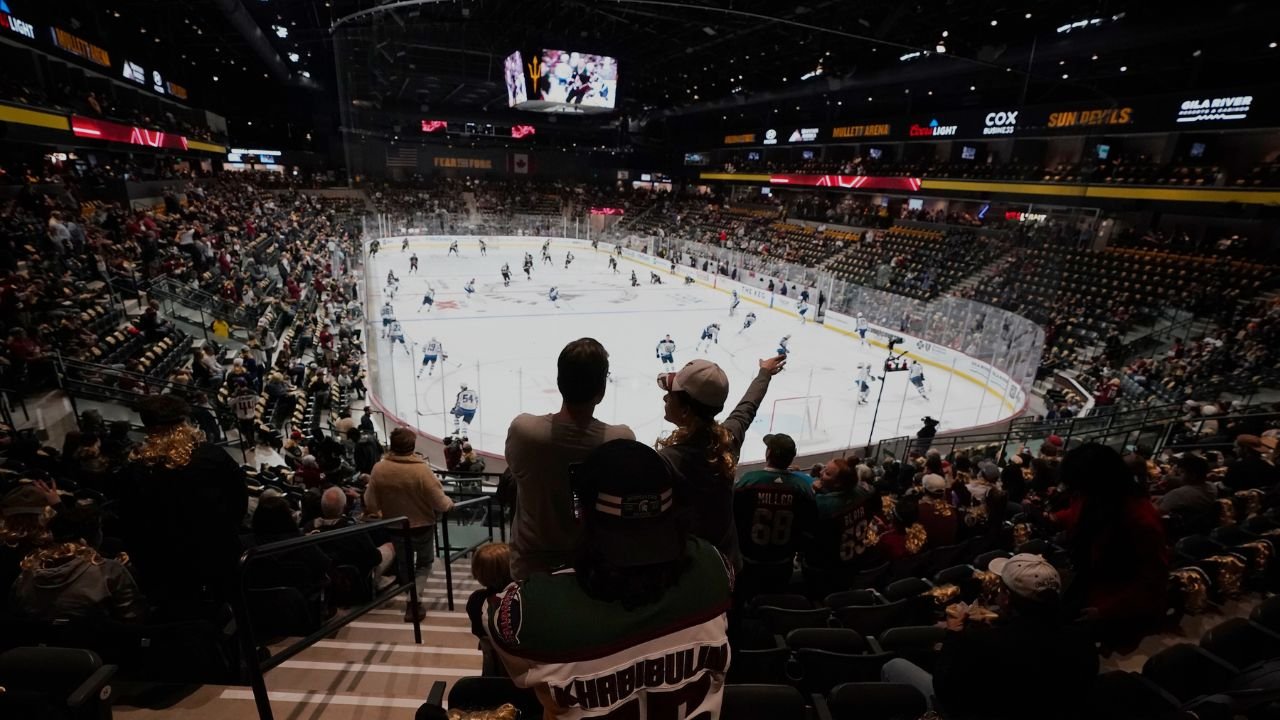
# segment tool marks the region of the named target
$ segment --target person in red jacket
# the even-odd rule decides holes
[[[1068,548],[1076,576],[1066,595],[1068,603],[1078,609],[1082,620],[1095,622],[1098,637],[1105,645],[1117,648],[1132,646],[1162,623],[1166,611],[1169,548],[1158,511],[1118,452],[1103,445],[1089,442],[1067,453],[1061,464],[1061,479],[1073,494],[1069,507],[1052,515],[1053,521],[1065,530]]]

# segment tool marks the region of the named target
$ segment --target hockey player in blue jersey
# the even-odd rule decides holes
[[[430,312],[434,303],[435,290],[429,284],[418,309],[420,313],[424,307]]]
[[[390,300],[384,304],[380,311],[380,316],[382,320],[382,329],[379,337],[386,338],[389,327],[395,319],[395,311]]]
[[[559,298],[558,287],[552,286],[548,292],[548,298],[551,303],[556,307],[558,307],[558,296]]]
[[[797,306],[797,313],[800,318],[800,322],[803,326],[807,321],[806,316],[810,308],[808,304],[802,301]]]
[[[868,323],[864,315],[860,311],[855,318],[855,329],[860,338],[863,345],[865,346],[869,346],[866,336],[868,331]]]
[[[923,399],[928,400],[924,384],[925,380],[923,372],[923,368],[919,361],[913,359],[908,369],[908,377],[911,384],[915,386],[919,394]]]
[[[656,350],[656,356],[663,365],[665,372],[675,372],[674,361],[673,357],[676,345],[668,333],[657,345]]]
[[[737,290],[734,290],[732,294],[732,299],[730,308],[729,313],[730,317],[735,316],[736,310],[739,306],[741,301]]]
[[[409,274],[415,274],[419,269],[419,260],[417,255],[414,252],[410,257],[410,265]]]
[[[406,351],[406,353],[412,355],[405,341],[402,325],[399,321],[393,320],[390,325],[388,336],[393,347],[396,342],[399,342]]]
[[[468,300],[474,295],[475,291],[475,279],[473,278],[465,284],[464,289],[466,296]]]
[[[783,357],[789,356],[789,349],[788,345],[791,335],[786,335],[779,341],[779,345],[776,354]]]
[[[867,363],[858,363],[858,373],[855,382],[859,395],[858,404],[862,405],[867,403],[870,391],[871,384],[875,379],[872,374],[871,364]]]
[[[468,429],[478,409],[478,394],[474,391],[469,389],[466,384],[462,383],[456,397],[454,406],[451,413],[454,417],[454,435],[461,435],[461,424],[465,424]]]
[[[717,323],[712,323],[704,328],[699,341],[696,346],[696,350],[708,350],[713,343],[718,344],[718,338],[720,331],[720,325]]]
[[[744,319],[744,324],[739,333],[743,332],[754,324],[757,318],[756,314],[753,312],[748,312]]]
[[[432,374],[437,361],[442,361],[448,357],[444,352],[442,343],[437,338],[433,336],[424,347],[424,352],[420,369],[417,374],[419,378],[423,370],[427,371],[428,377]]]

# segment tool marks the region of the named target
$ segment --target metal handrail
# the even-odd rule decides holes
[[[273,715],[265,682],[265,673],[401,593],[408,591],[410,608],[418,606],[417,586],[412,564],[413,550],[409,534],[410,526],[408,518],[398,517],[265,544],[250,548],[243,553],[238,564],[234,608],[242,663],[248,674],[260,720],[273,720]],[[371,600],[340,615],[336,615],[311,633],[264,657],[259,656],[259,648],[254,638],[253,624],[247,601],[246,568],[254,560],[295,550],[301,547],[319,545],[385,528],[401,532],[403,544],[398,553],[403,581],[377,592]],[[417,614],[412,614],[415,644],[422,644],[421,624]]]
[[[452,548],[449,539],[449,514],[461,508],[475,506],[484,503],[486,508],[486,518],[492,518],[495,502],[502,517],[499,524],[501,541],[506,543],[505,506],[495,495],[484,495],[454,504],[451,510],[442,514],[437,525],[441,528],[442,536],[441,552],[444,556],[447,601],[450,612],[455,609],[452,567],[452,562],[472,552],[480,546],[494,541],[492,522],[487,523],[489,534],[487,539],[482,539],[468,546],[456,549]]]

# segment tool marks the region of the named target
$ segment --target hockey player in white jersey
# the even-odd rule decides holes
[[[469,300],[474,295],[475,291],[475,279],[473,278],[464,285],[464,290],[466,294],[466,298]]]
[[[718,344],[718,337],[721,329],[719,323],[712,323],[703,329],[699,342],[697,343],[696,350],[709,350],[712,344]]]
[[[487,245],[484,239],[482,237],[479,241],[480,256],[487,256]]]
[[[461,425],[465,424],[468,429],[478,409],[478,394],[468,388],[467,384],[462,383],[456,396],[455,403],[451,413],[454,417],[454,435],[462,435]]]
[[[571,266],[570,265],[575,258],[571,251],[566,253],[565,259],[565,263],[564,268],[567,269]]]
[[[729,311],[730,318],[731,317],[735,316],[736,310],[739,306],[741,301],[737,290],[733,290],[732,297],[731,305]]]
[[[424,307],[425,307],[429,313],[432,309],[434,303],[435,289],[429,285],[428,285],[419,308],[417,312],[421,312]]]
[[[504,287],[509,287],[510,283],[511,274],[510,269],[508,263],[504,263],[501,270],[501,274],[503,278]]]
[[[859,396],[858,403],[861,405],[867,404],[870,391],[871,384],[875,379],[872,374],[871,364],[867,363],[858,363],[858,372],[855,381]]]
[[[458,247],[459,247],[458,242],[456,239],[451,242],[446,255],[460,255]]]
[[[558,287],[552,286],[548,292],[548,299],[554,306],[558,308],[558,296],[559,298]]]
[[[920,396],[926,400],[928,400],[924,384],[925,380],[922,366],[918,360],[913,360],[908,369],[908,377],[911,384],[915,386]]]
[[[388,300],[380,310],[380,316],[382,320],[382,329],[379,337],[385,338],[390,327],[395,318],[395,311],[391,302]]]
[[[443,362],[447,357],[443,349],[443,345],[434,335],[427,343],[424,348],[424,352],[420,369],[417,374],[419,378],[425,369],[429,377],[432,374],[437,361]]]
[[[869,346],[866,336],[868,331],[868,323],[862,312],[859,312],[855,319],[855,329],[860,338],[863,345],[865,346]]]
[[[797,314],[799,315],[801,325],[805,324],[807,321],[806,315],[810,308],[810,307],[806,302],[802,301],[797,305]]]
[[[657,345],[656,350],[656,356],[663,365],[664,371],[669,372],[675,372],[674,361],[673,357],[676,345],[668,333]]]
[[[785,357],[789,356],[789,349],[788,345],[791,335],[786,335],[780,339],[776,354]]]
[[[743,332],[754,324],[757,318],[756,314],[753,312],[748,312],[744,319],[744,323],[739,333]]]
[[[405,341],[402,324],[397,320],[393,320],[390,325],[388,336],[393,348],[395,343],[399,342],[408,354],[412,355]]]

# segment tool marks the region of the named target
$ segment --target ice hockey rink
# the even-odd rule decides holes
[[[598,339],[610,353],[611,381],[595,416],[604,421],[629,425],[642,442],[650,443],[674,428],[663,419],[663,393],[655,384],[662,367],[654,350],[666,333],[676,342],[676,368],[700,356],[718,363],[730,377],[729,411],[757,372],[759,360],[775,355],[780,338],[790,334],[788,366],[774,380],[743,445],[742,462],[763,461],[762,437],[771,431],[792,434],[806,455],[865,445],[868,441],[916,433],[925,414],[940,419],[942,431],[991,423],[1013,415],[1016,409],[963,373],[925,366],[927,400],[919,395],[903,372],[889,374],[876,412],[880,383],[873,384],[869,404],[858,405],[854,381],[857,363],[866,361],[879,368],[887,353],[883,347],[862,344],[856,336],[812,322],[800,323],[793,300],[777,298],[774,309],[746,295],[734,316],[729,315],[730,291],[706,283],[684,284],[682,273],[627,257],[620,258],[617,275],[608,268],[611,245],[594,249],[580,241],[551,239],[552,264],[543,264],[540,237],[486,237],[487,256],[481,256],[478,236],[458,237],[459,255],[447,255],[451,238],[412,237],[404,252],[399,237],[385,238],[378,253],[366,263],[371,393],[389,415],[436,439],[454,432],[455,419],[450,413],[462,383],[479,393],[479,408],[472,423],[462,431],[480,452],[502,455],[508,423],[519,413],[548,413],[559,409],[555,360],[565,343],[584,336]],[[399,289],[391,302],[404,329],[406,346],[379,338],[388,270],[399,278]],[[434,336],[441,342],[448,357],[430,374],[420,373],[424,345]],[[721,324],[720,342],[704,352],[696,351],[702,329],[712,322]],[[526,251],[534,256],[532,279],[526,279],[522,266]],[[420,304],[428,284],[436,290],[433,309]],[[511,287],[504,287],[499,270],[505,262],[511,267]],[[743,318],[753,310],[759,319],[744,332]],[[463,286],[474,277],[476,293],[468,298]],[[420,271],[410,273],[410,255],[417,253]],[[659,271],[664,284],[650,284],[650,271]],[[552,285],[559,288],[558,303],[547,299]],[[633,270],[641,285],[630,287]],[[566,270],[566,252],[576,257]]]

